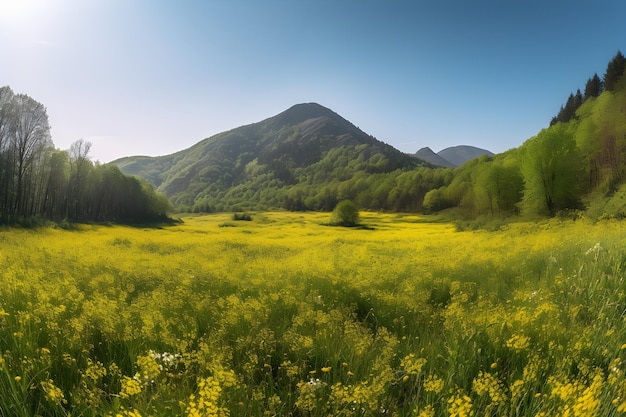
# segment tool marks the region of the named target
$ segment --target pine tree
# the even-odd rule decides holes
[[[599,76],[595,73],[593,77],[588,79],[585,87],[584,94],[584,100],[585,100],[591,97],[598,97],[602,93],[603,87],[603,83]]]
[[[557,116],[551,120],[550,125],[553,125],[559,122],[565,123],[572,119],[576,117],[576,111],[584,101],[581,91],[578,89],[575,95],[572,92],[569,96],[565,106],[562,106]]]
[[[617,84],[623,75],[626,68],[626,59],[622,53],[618,51],[614,58],[608,64],[606,72],[604,76],[604,86],[606,91],[614,91]]]

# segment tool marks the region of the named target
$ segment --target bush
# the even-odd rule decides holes
[[[336,225],[350,227],[359,225],[360,217],[359,212],[356,206],[349,200],[344,200],[336,205],[332,213],[331,218],[331,224]]]
[[[246,213],[239,213],[235,212],[234,214],[233,212],[233,220],[238,221],[250,221],[252,220],[252,216],[250,214]]]

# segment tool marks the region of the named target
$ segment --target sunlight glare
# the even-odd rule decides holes
[[[9,20],[26,18],[31,17],[31,15],[39,10],[44,5],[45,1],[41,0],[0,0],[0,18]]]

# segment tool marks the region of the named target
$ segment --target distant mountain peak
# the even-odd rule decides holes
[[[437,166],[450,167],[454,167],[454,165],[434,152],[430,147],[425,147],[418,150],[415,154],[416,157],[422,160]]]
[[[301,183],[308,184],[314,180],[318,185],[328,181],[349,178],[358,172],[377,173],[389,172],[401,169],[411,169],[419,165],[419,161],[362,131],[350,122],[333,111],[316,103],[300,103],[270,118],[214,135],[199,142],[189,148],[170,155],[153,158],[125,158],[115,162],[125,172],[144,177],[175,203],[192,206],[199,201],[218,201],[224,193],[234,189],[247,199],[257,191],[260,183],[271,188],[282,188]],[[346,166],[345,160],[360,161]]]
[[[438,152],[437,154],[454,165],[454,166],[458,166],[462,165],[470,160],[477,158],[483,155],[493,156],[494,154],[490,151],[472,146],[464,145],[455,146],[446,148]]]
[[[415,157],[435,165],[446,167],[454,167],[459,166],[470,160],[486,154],[490,156],[494,155],[490,151],[483,149],[465,145],[461,145],[444,149],[436,154],[430,147],[425,147],[420,149],[415,153]]]

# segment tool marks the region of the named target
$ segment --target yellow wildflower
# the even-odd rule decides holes
[[[508,341],[507,339],[506,345],[507,347],[516,351],[521,351],[529,347],[530,338],[522,335],[513,335]]]
[[[128,398],[135,395],[139,394],[143,391],[141,385],[136,379],[124,376],[121,381],[121,389],[119,394],[121,398]]]
[[[459,393],[459,395],[452,397],[448,400],[448,412],[450,417],[470,417],[474,415],[474,410],[472,410],[472,402],[471,398],[466,395]]]
[[[419,374],[425,364],[426,364],[427,360],[423,358],[416,358],[414,354],[410,354],[401,359],[400,365],[403,367],[407,374]]]
[[[43,390],[45,394],[45,398],[52,403],[59,405],[62,403],[67,403],[62,390],[54,384],[53,380],[49,379],[40,383]]]
[[[438,394],[443,390],[444,386],[444,381],[440,378],[435,375],[428,375],[425,379],[423,384],[425,392],[433,392]]]

